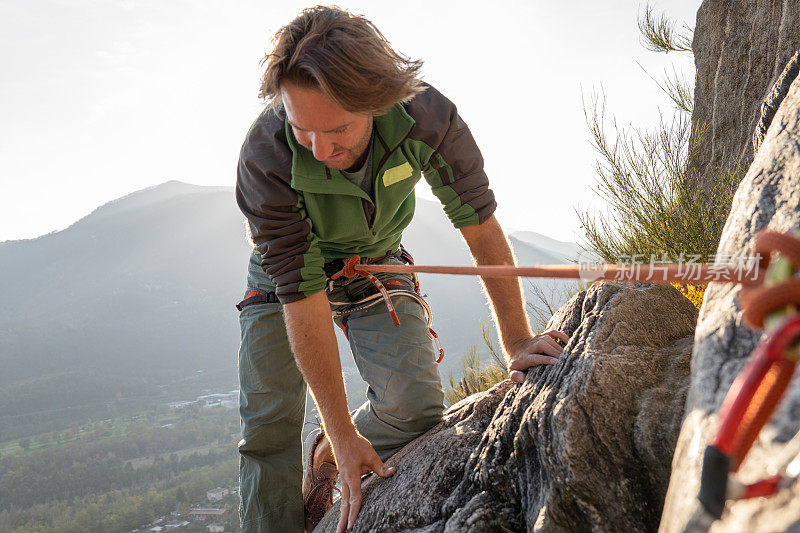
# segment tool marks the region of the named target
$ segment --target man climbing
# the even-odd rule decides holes
[[[395,473],[382,462],[441,420],[443,396],[425,305],[416,291],[413,275],[383,274],[377,276],[391,292],[399,323],[396,327],[371,282],[360,277],[328,279],[343,266],[342,260],[357,254],[369,262],[400,264],[409,259],[399,242],[414,213],[414,187],[423,175],[455,227],[460,230],[477,264],[514,264],[513,254],[493,213],[496,206],[477,146],[453,104],[432,87],[416,79],[421,63],[399,56],[370,21],[337,8],[317,7],[306,10],[276,34],[272,52],[266,56],[260,96],[270,103],[249,130],[239,157],[236,199],[246,218],[255,249],[250,259],[245,300],[239,305],[242,335],[239,356],[241,439],[239,444],[242,530],[286,532],[313,528],[331,504],[336,477],[341,476],[341,513],[339,531],[352,527],[361,504],[361,475],[371,471],[384,478]],[[512,380],[522,382],[529,366],[554,363],[567,336],[554,330],[535,337],[529,325],[518,279],[484,279]],[[358,368],[368,385],[368,401],[351,415],[348,408],[331,314],[346,333]],[[307,437],[305,478],[302,474],[301,434],[308,385],[324,424]]]

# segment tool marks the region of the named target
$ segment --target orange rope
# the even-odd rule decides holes
[[[687,264],[661,264],[657,265],[641,264],[611,264],[601,268],[588,268],[565,265],[548,265],[525,267],[498,265],[470,266],[434,266],[412,265],[360,264],[349,265],[355,274],[371,272],[451,274],[452,275],[476,275],[484,277],[522,277],[600,280],[611,280],[631,282],[637,281],[656,283],[681,283],[704,284],[711,282],[726,282],[747,285],[759,285],[763,279],[762,274],[742,276],[740,267],[728,265],[717,265],[705,263],[689,263]]]
[[[754,329],[760,329],[764,327],[764,318],[772,312],[790,304],[800,305],[800,278],[793,278],[769,287],[760,286],[744,287],[740,295],[740,301],[744,310],[743,318],[744,323]],[[795,272],[800,269],[800,240],[788,234],[773,231],[763,230],[756,235],[754,252],[762,257],[759,270],[765,271],[771,261],[773,252],[777,252],[787,258],[793,265]]]
[[[361,264],[359,256],[351,257],[340,271],[335,273],[331,278],[362,276],[370,280],[383,295],[395,325],[399,324],[392,303],[380,281],[370,273],[376,272],[397,273],[420,273],[462,275],[473,275],[496,278],[524,277],[599,280],[635,282],[705,284],[712,282],[736,283],[744,286],[741,296],[745,324],[754,328],[763,328],[763,320],[770,312],[790,304],[800,305],[800,278],[794,278],[770,287],[763,287],[764,274],[770,262],[772,253],[777,252],[785,256],[793,263],[795,270],[800,269],[800,240],[790,234],[764,230],[756,235],[754,253],[760,256],[759,268],[743,270],[743,265],[722,265],[703,263],[665,264],[617,264],[584,266],[548,265],[524,267],[505,265],[466,266]]]

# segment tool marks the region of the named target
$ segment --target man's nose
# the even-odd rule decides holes
[[[312,134],[311,136],[312,152],[315,158],[319,161],[323,161],[333,155],[333,143],[326,139],[326,136],[319,134]]]

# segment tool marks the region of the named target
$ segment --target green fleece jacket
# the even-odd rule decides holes
[[[276,294],[282,303],[292,302],[323,290],[326,283],[324,263],[358,254],[363,257],[376,257],[398,249],[404,230],[412,220],[415,206],[414,187],[423,176],[443,205],[445,213],[457,229],[482,222],[494,212],[496,203],[483,168],[483,158],[467,126],[460,118],[454,105],[433,87],[428,86],[407,103],[397,104],[385,114],[374,118],[373,167],[373,199],[338,171],[328,168],[314,158],[312,153],[297,142],[282,110],[265,110],[251,126],[241,150],[237,173],[236,200],[247,219],[251,238],[262,259],[262,267],[276,285]]]

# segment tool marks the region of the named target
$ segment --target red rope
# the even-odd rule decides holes
[[[713,445],[732,459],[732,471],[736,471],[761,430],[768,420],[782,397],[795,371],[796,363],[784,355],[800,336],[800,313],[794,313],[789,319],[783,322],[771,336],[757,346],[747,364],[730,388],[720,411],[722,423]],[[792,278],[770,287],[758,286],[744,288],[740,294],[744,322],[753,329],[762,329],[767,316],[792,304],[800,306],[800,279]],[[765,230],[756,235],[754,252],[762,257],[760,267],[766,270],[772,259],[772,254],[776,252],[789,259],[796,271],[800,266],[800,240],[791,235]]]
[[[746,499],[758,497],[764,497],[772,495],[776,493],[783,478],[783,475],[775,475],[768,478],[746,486],[744,492],[739,499]]]
[[[771,415],[789,383],[795,368],[795,362],[785,358],[784,354],[800,335],[800,313],[783,324],[776,333],[757,346],[747,364],[729,389],[720,411],[721,424],[713,444],[717,449],[732,459],[732,472],[737,470],[758,434]]]

